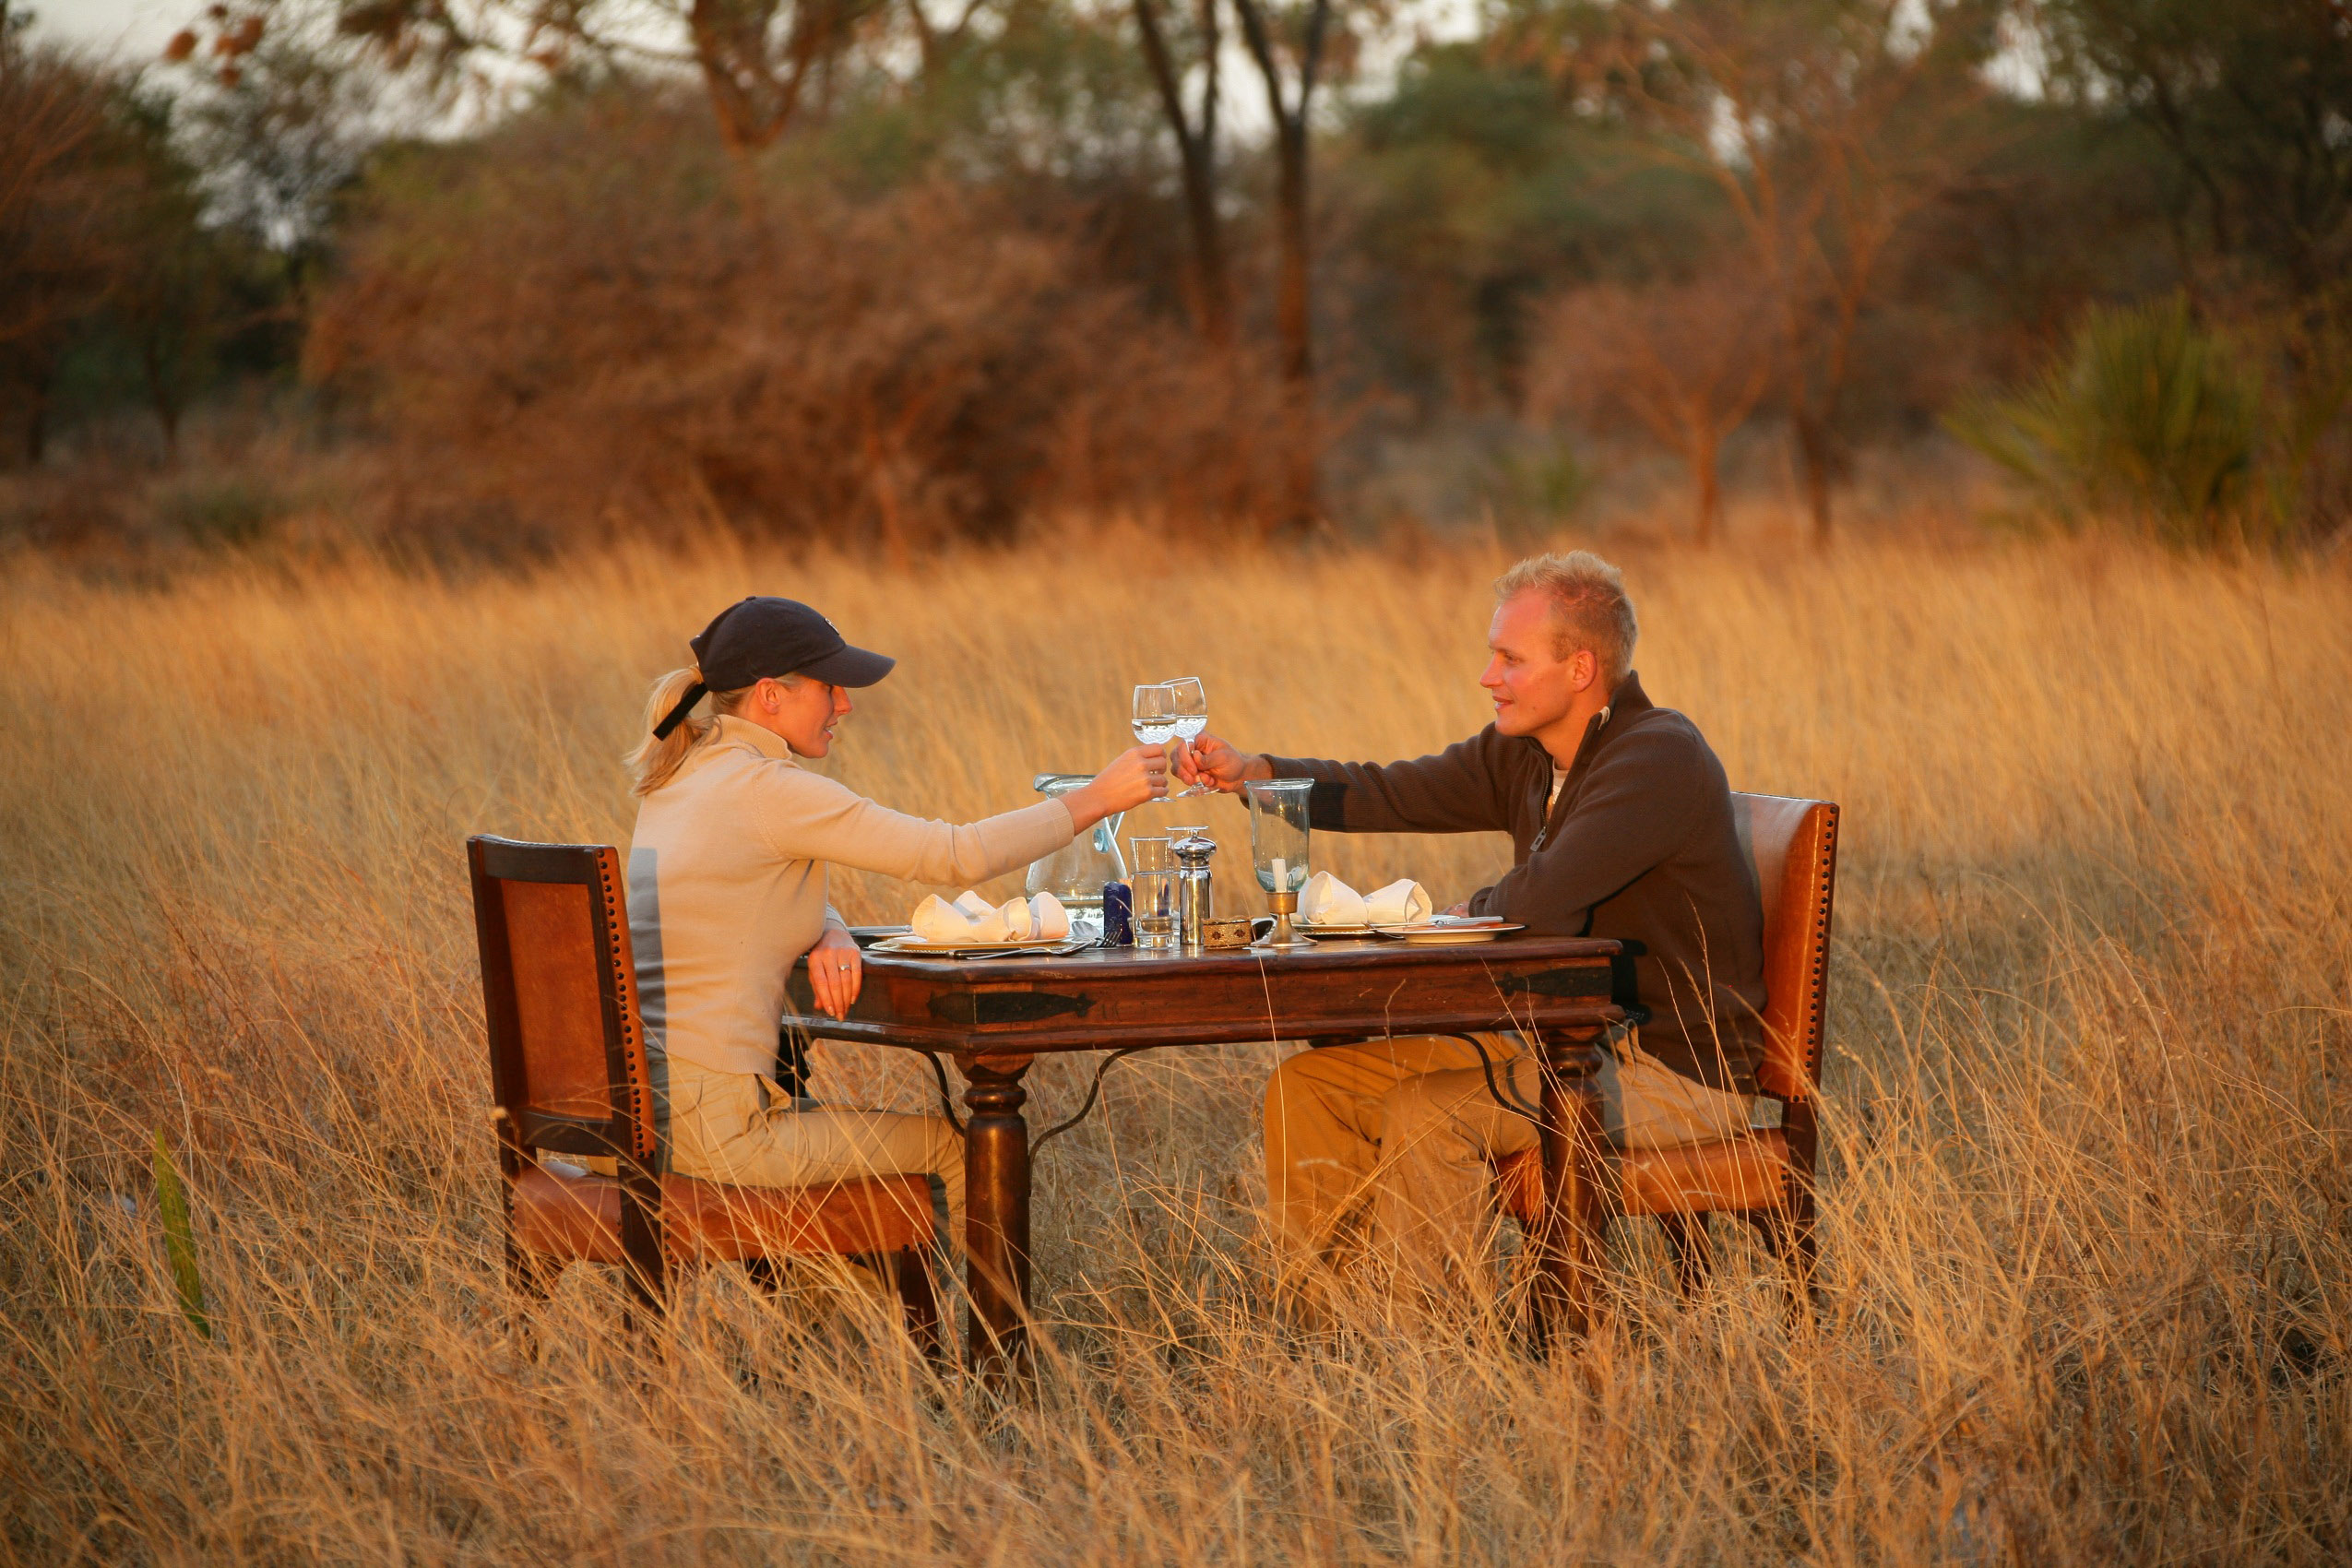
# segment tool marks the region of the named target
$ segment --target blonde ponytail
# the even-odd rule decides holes
[[[696,718],[690,716],[663,737],[652,733],[692,687],[704,684],[700,671],[692,667],[671,671],[656,681],[649,691],[643,723],[646,738],[625,759],[635,777],[633,794],[647,796],[668,782],[695,748],[708,740],[717,730],[716,716],[734,711],[750,687],[709,693],[710,717]]]

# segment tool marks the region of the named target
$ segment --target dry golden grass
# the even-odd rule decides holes
[[[1832,795],[1848,810],[1828,1065],[1827,1313],[1817,1332],[1792,1327],[1758,1253],[1728,1233],[1714,1289],[1681,1308],[1647,1226],[1620,1227],[1618,1310],[1580,1361],[1534,1365],[1492,1340],[1379,1322],[1313,1343],[1275,1326],[1251,1238],[1263,1048],[1160,1053],[1113,1074],[1107,1113],[1040,1158],[1039,1304],[1054,1322],[1037,1399],[1009,1408],[929,1384],[870,1306],[810,1286],[773,1305],[720,1272],[695,1286],[671,1354],[652,1361],[611,1334],[612,1285],[574,1270],[530,1360],[502,1328],[484,1063],[458,845],[469,831],[625,840],[623,751],[646,685],[714,608],[751,589],[804,596],[903,662],[845,731],[837,774],[900,806],[962,816],[1021,802],[1033,769],[1085,767],[1119,745],[1129,682],[1201,673],[1218,729],[1248,743],[1359,754],[1410,754],[1469,731],[1492,552],[1191,555],[1126,538],[879,574],[845,561],[622,552],[519,580],[420,581],[372,566],[220,572],[158,591],[86,586],[19,561],[0,602],[0,1111],[7,1198],[0,1209],[0,1545],[22,1562],[2322,1562],[2352,1554],[2351,1102],[2352,580],[2082,544],[1632,559],[1649,689],[1704,725],[1740,788]],[[174,1310],[147,1158],[160,1127],[187,1170],[217,1336],[199,1339]],[[1317,841],[1342,873],[1412,872],[1455,897],[1502,863],[1491,840]],[[903,1064],[840,1050],[823,1067],[830,1093],[921,1103]],[[855,915],[895,914],[914,892],[860,881],[842,890]],[[1079,1067],[1053,1062],[1032,1075],[1043,1113],[1071,1103]]]

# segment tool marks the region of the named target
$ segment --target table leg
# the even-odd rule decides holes
[[[971,1056],[958,1060],[966,1080],[966,1242],[968,1308],[967,1329],[968,1362],[992,1384],[1002,1383],[1009,1372],[1026,1371],[1028,1360],[1028,1320],[1030,1277],[1030,1180],[1028,1128],[1021,1109],[1028,1095],[1021,1081],[1033,1058],[1019,1054]]]
[[[1542,1119],[1540,1139],[1545,1194],[1534,1308],[1534,1336],[1539,1352],[1583,1336],[1590,1328],[1598,1288],[1606,1224],[1604,1146],[1598,1076],[1602,1068],[1603,1028],[1580,1027],[1539,1030]]]

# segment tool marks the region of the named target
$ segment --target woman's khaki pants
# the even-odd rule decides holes
[[[1350,1216],[1368,1208],[1373,1242],[1399,1268],[1401,1282],[1434,1289],[1489,1253],[1494,1220],[1491,1160],[1536,1146],[1536,1124],[1496,1101],[1471,1045],[1445,1037],[1407,1037],[1307,1051],[1284,1060],[1267,1084],[1264,1115],[1270,1228],[1292,1265],[1333,1255]],[[1748,1126],[1752,1103],[1746,1097],[1715,1090],[1674,1072],[1629,1040],[1605,1058],[1599,1081],[1604,1132],[1618,1147],[1660,1147],[1723,1139]],[[1538,1070],[1515,1033],[1479,1035],[1499,1082],[1530,1104],[1538,1093]]]
[[[944,1194],[942,1240],[954,1251],[961,1248],[965,1186],[963,1144],[952,1124],[941,1117],[853,1109],[797,1109],[775,1084],[759,1075],[722,1073],[674,1059],[668,1063],[669,1133],[667,1167],[675,1173],[716,1182],[757,1186],[817,1186],[875,1175],[926,1174],[935,1178],[934,1202]]]

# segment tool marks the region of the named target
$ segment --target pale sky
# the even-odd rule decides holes
[[[22,8],[34,12],[34,32],[128,63],[155,58],[173,33],[202,11],[205,0],[30,0]]]

